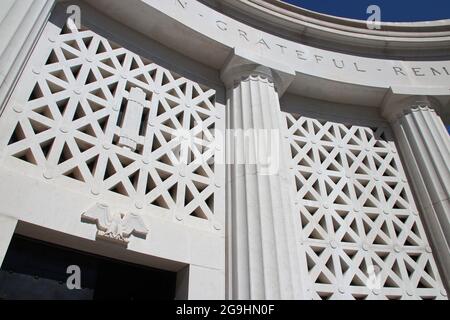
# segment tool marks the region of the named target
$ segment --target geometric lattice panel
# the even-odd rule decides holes
[[[59,35],[50,39],[51,51],[32,72],[36,80],[30,90],[29,99],[24,106],[13,105],[16,120],[9,133],[10,139],[5,147],[7,154],[35,165],[47,180],[63,176],[77,183],[88,184],[93,194],[108,193],[132,199],[138,207],[155,206],[168,212],[176,212],[179,219],[189,216],[212,221],[214,210],[214,197],[219,183],[215,180],[214,158],[219,146],[214,133],[217,122],[221,118],[215,107],[215,91],[172,72],[89,30],[72,28],[65,26]]]
[[[307,297],[314,299],[447,299],[420,219],[394,144],[386,128],[348,125],[290,114],[286,114],[289,141],[292,159],[291,165],[295,178],[294,186],[296,211],[299,215],[300,251],[303,281]]]

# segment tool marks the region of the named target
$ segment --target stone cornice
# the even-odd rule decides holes
[[[203,2],[221,12],[273,34],[277,34],[291,40],[327,49],[336,50],[352,54],[371,56],[380,56],[392,58],[437,57],[443,58],[449,56],[450,44],[450,20],[445,20],[425,22],[401,23],[381,23],[381,30],[372,30],[368,29],[365,21],[348,19],[322,14],[290,5],[279,0],[200,0]]]
[[[227,0],[220,1],[222,9],[213,9],[197,0],[162,1],[156,0],[86,0],[85,2],[124,25],[157,42],[185,57],[206,66],[217,81],[217,71],[221,71],[231,55],[237,50],[241,52],[240,56],[257,65],[261,65],[288,75],[286,79],[277,89],[281,95],[288,86],[288,92],[294,94],[335,103],[348,104],[372,107],[379,107],[390,86],[401,86],[409,89],[408,94],[416,94],[416,88],[425,89],[425,95],[445,95],[449,93],[448,81],[450,77],[450,50],[446,51],[449,57],[445,59],[432,58],[406,44],[409,49],[402,53],[403,58],[389,59],[389,54],[384,55],[380,53],[380,58],[372,58],[373,48],[363,37],[360,43],[357,38],[346,38],[368,52],[370,57],[364,57],[360,50],[358,55],[343,54],[339,48],[332,50],[324,50],[307,44],[301,36],[295,41],[288,40],[286,36],[264,31],[264,20],[260,20],[262,28],[257,28],[248,14],[243,20],[233,14],[228,13]],[[327,34],[334,38],[329,41],[339,42],[339,31]],[[352,44],[343,41],[340,46],[350,48]],[[89,10],[85,9],[84,20],[88,19]],[[273,22],[268,18],[266,22],[269,27]],[[284,32],[284,27],[280,25],[278,32]],[[329,39],[325,38],[320,41],[326,44]],[[234,4],[245,2],[234,0]],[[93,21],[98,20],[93,13]],[[429,45],[420,43],[423,48]],[[254,18],[258,18],[256,10]]]

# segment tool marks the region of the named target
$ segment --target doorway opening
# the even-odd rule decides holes
[[[15,299],[76,300],[171,300],[175,299],[176,283],[176,272],[172,272],[129,263],[87,253],[36,240],[15,234],[9,247],[0,271],[0,299]],[[71,289],[77,282],[75,278],[78,272],[81,289]],[[74,271],[78,268],[80,272]]]

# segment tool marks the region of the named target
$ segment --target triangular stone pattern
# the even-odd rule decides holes
[[[310,299],[445,299],[443,286],[403,169],[388,128],[350,125],[290,114],[286,114],[289,143],[292,157],[291,168],[294,176],[295,208],[298,220],[299,246],[305,295]]]
[[[50,55],[33,72],[39,76],[30,93],[28,101],[23,107],[15,107],[17,120],[14,125],[6,150],[7,154],[35,165],[49,179],[65,176],[72,181],[89,185],[93,194],[110,193],[133,200],[138,208],[150,206],[176,213],[177,219],[181,220],[189,216],[213,222],[215,188],[214,157],[217,149],[214,130],[220,118],[215,106],[215,90],[176,74],[87,29],[71,29],[64,26],[60,35],[50,41],[52,48]],[[137,88],[145,93],[143,108],[134,148],[123,148],[119,142],[131,88]]]

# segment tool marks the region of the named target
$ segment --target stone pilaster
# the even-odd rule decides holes
[[[36,0],[32,1],[26,0],[6,0],[2,2],[2,13],[0,13],[0,37],[2,40],[0,44],[0,113],[2,112],[6,101],[9,96],[26,61],[43,28],[49,17],[54,4],[56,0]]]
[[[434,249],[436,259],[446,288],[450,289],[450,152],[450,139],[442,120],[438,114],[442,112],[441,103],[432,97],[422,96],[399,96],[391,95],[385,102],[383,109],[383,116],[389,120],[393,130],[413,189],[421,212],[421,217],[428,230],[430,241]]]
[[[17,219],[11,217],[5,216],[4,216],[0,214],[0,268],[2,264],[6,254],[17,224]]]
[[[228,182],[227,195],[227,299],[296,299],[301,298],[298,255],[292,218],[292,211],[289,193],[286,187],[287,166],[283,157],[280,122],[281,116],[278,93],[286,88],[290,75],[259,65],[251,63],[234,55],[222,71],[222,78],[227,87],[227,178]]]

